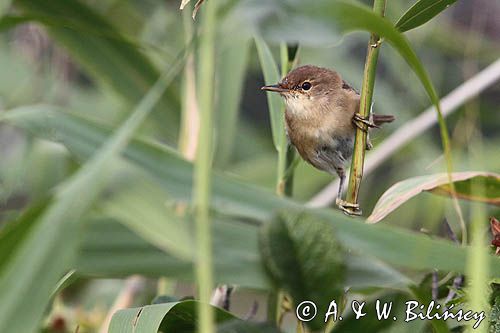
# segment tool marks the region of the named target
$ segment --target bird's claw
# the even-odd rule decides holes
[[[341,210],[347,215],[352,216],[358,216],[362,215],[362,212],[359,206],[359,204],[355,203],[351,203],[346,201],[339,198],[336,199],[336,204],[339,208]]]
[[[368,119],[363,117],[361,114],[357,113],[355,113],[352,120],[355,126],[361,130],[365,132],[368,132],[368,129],[371,128],[380,128],[377,125]]]

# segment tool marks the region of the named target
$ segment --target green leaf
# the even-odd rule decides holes
[[[170,207],[166,206],[166,199],[168,198],[163,190],[144,177],[138,178],[129,174],[125,176],[129,178],[116,189],[113,194],[101,203],[99,207],[101,213],[105,216],[118,220],[159,248],[170,254],[189,261],[194,257],[193,251],[194,247],[194,242],[188,232],[188,224],[177,217]]]
[[[431,190],[432,193],[449,196],[456,192],[457,197],[465,200],[482,202],[495,205],[500,206],[500,174],[484,172],[462,172],[453,174],[454,186],[454,192],[451,190],[448,183],[443,184]],[[474,190],[475,186],[480,186],[482,194]]]
[[[409,8],[397,22],[395,25],[397,29],[403,32],[410,30],[424,24],[433,18],[446,9],[451,5],[455,3],[458,0],[420,0],[415,2],[413,6]]]
[[[403,290],[412,282],[409,278],[373,256],[366,254],[360,255],[352,254],[348,254],[345,261],[346,263],[346,285],[351,286],[353,290],[360,292],[364,289],[379,288],[387,288]]]
[[[0,272],[0,292],[2,296],[0,303],[0,331],[21,332],[31,332],[35,331],[55,285],[72,263],[79,239],[81,222],[80,216],[84,214],[105,186],[111,163],[119,156],[120,152],[159,99],[175,74],[178,66],[174,66],[162,76],[134,110],[130,117],[106,140],[98,144],[91,158],[71,177],[59,186],[50,205],[37,217],[31,232],[23,233],[24,237],[17,242],[11,252],[16,253],[4,262]],[[31,318],[25,318],[28,312]],[[4,120],[3,113],[0,120]]]
[[[30,209],[17,220],[10,223],[0,231],[0,291],[3,295],[0,299],[0,332],[35,332],[44,310],[51,298],[53,290],[57,282],[68,268],[75,257],[79,239],[79,230],[72,220],[63,221],[49,218],[54,215],[54,203],[50,204],[45,202]]]
[[[313,301],[316,305],[319,313],[326,313],[332,299],[341,304],[344,294],[346,266],[345,262],[346,258],[345,253],[337,239],[336,233],[328,222],[305,214],[289,213],[281,213],[264,227],[260,240],[262,257],[267,271],[278,288],[286,291],[292,298],[295,307],[304,301]],[[306,323],[313,329],[317,330],[325,326],[323,316],[318,316],[311,321]]]
[[[14,221],[6,222],[4,228],[0,229],[0,272],[10,258],[12,251],[20,242],[23,239],[31,232],[33,227],[36,225],[37,217],[44,211],[48,204],[48,201],[44,200],[34,205],[28,209]]]
[[[282,149],[283,144],[286,140],[284,126],[284,112],[283,114],[284,105],[281,97],[275,93],[267,92],[268,107],[271,121],[272,134],[274,146],[278,151]],[[268,46],[262,38],[256,35],[255,41],[264,78],[266,85],[273,85],[278,83],[281,79],[277,64]]]
[[[179,302],[150,305],[139,308],[120,310],[113,315],[108,332],[111,333],[156,333],[160,331],[167,333],[196,333],[197,320],[196,315],[196,309],[199,304],[197,301],[185,301]],[[237,318],[230,313],[219,308],[213,306],[216,322],[220,323]]]
[[[343,243],[344,247],[362,255],[372,256],[391,264],[414,269],[435,269],[464,273],[468,247],[461,247],[444,240],[431,239],[427,236],[391,226],[379,225],[368,226],[357,219],[350,218],[337,211],[325,209],[311,211],[311,214],[326,220],[335,228],[339,240]],[[112,131],[89,120],[73,114],[59,112],[46,108],[23,108],[3,114],[3,118],[13,124],[31,131],[39,137],[62,142],[74,153],[81,158],[88,158],[100,144]],[[276,210],[287,210],[301,208],[300,204],[289,199],[279,197],[269,191],[215,172],[212,177],[214,189],[212,204],[213,209],[226,215],[246,218],[263,221],[270,219]],[[176,200],[190,202],[192,187],[192,165],[166,146],[135,139],[123,152],[124,158],[144,170]],[[500,260],[489,255],[490,275],[500,275]]]
[[[448,182],[448,178],[446,174],[432,174],[434,175],[421,176],[412,178],[396,183],[383,194],[377,203],[371,214],[368,218],[368,222],[372,223],[376,223],[380,221],[400,206],[415,196],[424,191],[429,191],[433,193],[448,195],[452,194]],[[457,197],[469,200],[479,201],[493,204],[500,205],[500,174],[484,172],[458,172],[452,174],[452,178],[455,185],[455,189]],[[481,196],[472,193],[472,183],[480,184],[484,186],[484,190]]]
[[[281,331],[275,326],[268,323],[257,323],[239,320],[233,320],[222,324],[217,327],[217,333],[280,333]]]
[[[192,280],[192,263],[170,255],[152,245],[125,226],[113,220],[102,218],[96,218],[85,221],[86,227],[82,235],[83,239],[74,267],[79,275],[94,277],[126,277],[133,274],[139,274],[152,277],[168,276],[185,280]]]

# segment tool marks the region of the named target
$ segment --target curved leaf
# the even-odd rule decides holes
[[[276,150],[280,151],[286,139],[284,125],[284,113],[282,112],[284,105],[281,97],[277,93],[266,92],[269,112],[271,122],[273,142]],[[256,35],[255,41],[264,78],[266,85],[272,85],[278,83],[281,79],[278,68],[270,49],[264,40],[260,37]]]
[[[466,179],[467,175],[463,176],[463,180],[454,180],[454,192],[450,187],[448,183],[442,185],[431,190],[432,193],[448,196],[452,196],[453,192],[457,197],[466,200],[482,202],[499,206],[500,204],[500,174],[472,172],[465,172],[463,173],[454,173],[454,175],[467,174],[471,173],[476,175]],[[481,193],[475,193],[475,186],[481,186]]]
[[[403,32],[410,30],[424,24],[433,18],[446,9],[451,5],[455,3],[458,0],[418,0],[413,6],[409,8],[397,22],[395,25],[397,29]]]
[[[2,295],[0,299],[0,332],[35,332],[44,310],[50,300],[56,283],[70,266],[76,255],[79,243],[80,230],[74,221],[70,221],[52,218],[56,206],[53,199],[50,203],[44,203],[29,210],[16,221],[12,222],[0,231],[0,291]],[[62,202],[68,203],[68,200]]]
[[[425,176],[415,177],[396,183],[381,196],[371,214],[368,218],[368,222],[373,223],[378,222],[400,206],[415,196],[424,191],[428,191],[439,194],[452,195],[446,174],[435,174]],[[455,185],[455,192],[456,196],[464,199],[484,202],[493,204],[500,205],[500,174],[484,172],[459,172],[452,174],[452,178]],[[472,192],[471,183],[477,181],[484,185],[484,190],[480,197]]]
[[[165,206],[165,201],[167,197],[164,191],[147,179],[134,177],[129,174],[126,181],[118,189],[99,205],[100,212],[106,216],[118,220],[159,248],[168,253],[188,261],[189,262],[194,256],[194,241],[190,236],[188,232],[188,225],[183,221],[173,212],[171,208]]]
[[[113,315],[108,332],[111,333],[156,333],[160,331],[167,333],[197,333],[197,327],[196,309],[199,305],[198,301],[184,301],[178,302],[150,305],[139,308],[124,309],[117,312]],[[220,323],[231,320],[236,319],[234,315],[217,307],[213,307],[215,315],[216,322]]]

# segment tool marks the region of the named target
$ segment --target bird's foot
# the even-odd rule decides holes
[[[366,146],[366,150],[370,150],[373,149],[373,145],[367,136]]]
[[[336,199],[336,204],[339,208],[341,210],[347,215],[352,216],[358,216],[362,215],[362,212],[359,206],[359,204],[355,203],[351,203],[346,201],[339,198]]]
[[[370,128],[379,128],[379,126],[378,126],[369,119],[365,118],[360,114],[359,113],[355,113],[352,119],[353,122],[355,126],[365,132],[368,132],[369,127]]]

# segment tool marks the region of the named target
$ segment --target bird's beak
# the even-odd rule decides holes
[[[270,85],[261,87],[261,90],[274,92],[285,93],[283,92],[288,92],[289,90],[280,86],[280,84],[275,84],[277,85]]]

